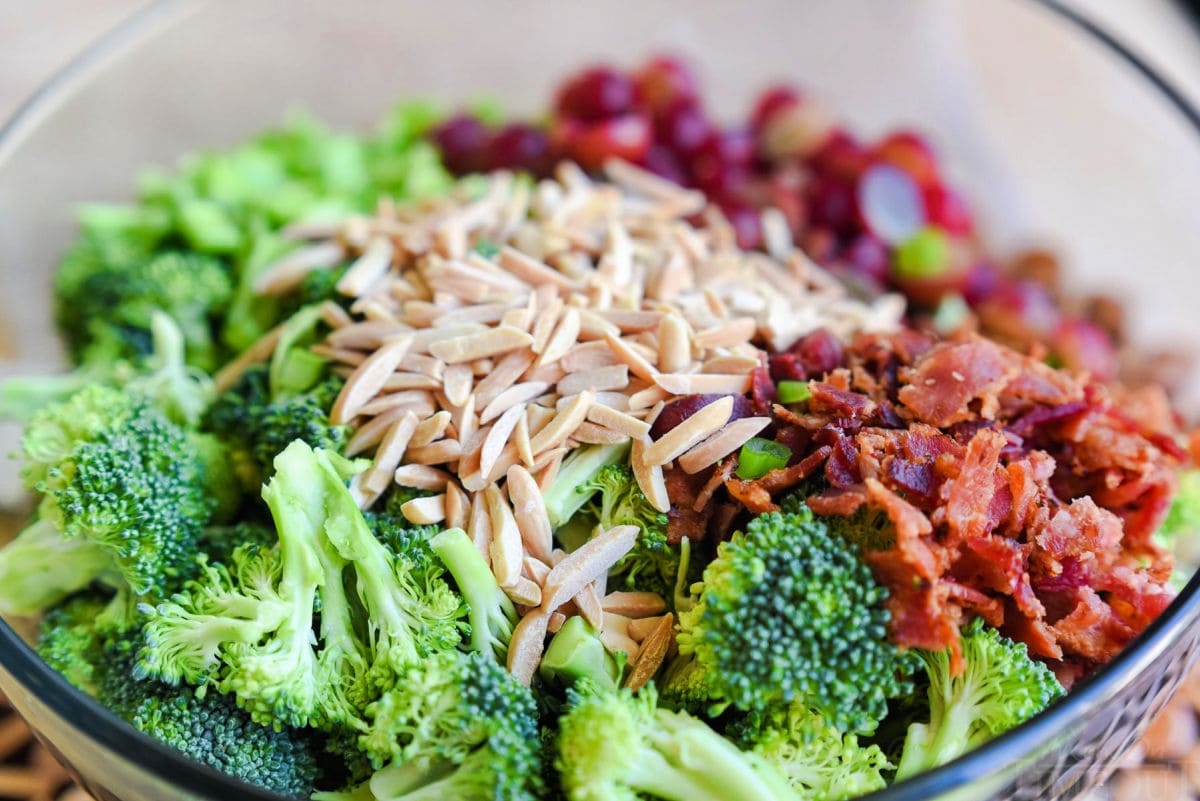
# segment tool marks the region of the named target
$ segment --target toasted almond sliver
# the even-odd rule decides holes
[[[530,472],[524,466],[514,465],[507,470],[507,488],[524,545],[529,554],[543,561],[548,560],[553,547],[553,534],[542,493]]]
[[[540,354],[550,339],[563,308],[563,303],[560,298],[554,297],[545,305],[540,304],[533,324],[531,350],[535,353]]]
[[[553,385],[563,378],[566,374],[562,367],[556,362],[532,368],[522,376],[522,380],[542,382]]]
[[[499,417],[510,408],[517,405],[522,405],[538,397],[551,388],[548,382],[532,381],[513,385],[496,396],[480,413],[480,422],[485,424]],[[476,398],[478,403],[478,394]]]
[[[535,355],[528,351],[516,351],[505,356],[494,368],[491,373],[484,377],[476,384],[475,391],[477,403],[485,408],[489,405],[494,398],[514,384],[533,362]]]
[[[657,375],[656,384],[673,395],[710,394],[741,395],[748,391],[751,379],[748,374],[735,375],[721,374],[670,374],[665,373]]]
[[[401,506],[401,512],[408,521],[416,525],[426,525],[439,523],[445,520],[445,494],[414,499],[407,502]]]
[[[492,528],[491,560],[493,572],[499,584],[503,587],[513,585],[520,577],[523,566],[524,550],[520,531],[512,509],[497,486],[493,484],[484,489],[484,493]]]
[[[671,504],[668,495],[663,472],[661,466],[656,465],[652,466],[647,463],[645,455],[650,443],[648,435],[640,439],[634,439],[632,443],[631,456],[631,465],[634,475],[639,487],[653,507],[664,514],[670,512]]]
[[[604,336],[605,341],[619,360],[627,365],[634,374],[648,382],[654,383],[659,372],[627,342],[610,333]]]
[[[646,311],[615,308],[613,309],[603,309],[596,312],[600,317],[618,327],[622,333],[639,333],[656,329],[664,315],[659,311]]]
[[[450,411],[440,410],[420,422],[414,432],[410,442],[410,446],[417,447],[427,445],[441,438],[445,433],[451,421]]]
[[[327,300],[322,304],[321,309],[322,320],[335,331],[342,328],[353,324],[353,320],[343,307],[331,300]]]
[[[450,474],[437,468],[424,465],[408,464],[397,468],[394,477],[395,482],[401,486],[438,492],[445,490],[450,479]]]
[[[354,370],[343,387],[330,413],[330,421],[335,425],[345,424],[355,417],[363,406],[382,390],[413,342],[413,335],[403,335],[385,344]]]
[[[526,412],[519,417],[512,435],[512,441],[515,446],[518,457],[526,467],[533,467],[534,459],[529,431],[529,419]]]
[[[406,326],[394,322],[378,321],[358,321],[334,331],[327,338],[328,345],[340,348],[371,350],[377,349],[383,342],[406,333]]]
[[[462,406],[471,391],[474,378],[471,368],[465,364],[454,364],[447,367],[444,372],[442,379],[442,385],[443,391],[452,404],[456,406]]]
[[[403,390],[401,391],[379,395],[360,409],[359,414],[365,417],[373,417],[394,409],[402,409],[411,411],[420,418],[424,418],[434,413],[436,408],[433,398],[427,390]]]
[[[552,611],[569,599],[574,597],[588,584],[611,569],[613,565],[631,549],[636,541],[639,531],[636,526],[616,526],[594,537],[573,552],[567,555],[553,568],[544,585],[543,608]]]
[[[543,584],[551,569],[549,564],[530,555],[525,556],[523,573],[540,586]]]
[[[428,348],[432,354],[448,364],[455,364],[503,354],[532,344],[533,338],[526,332],[519,329],[500,326],[480,333],[431,342]]]
[[[693,474],[713,464],[739,448],[747,441],[758,433],[770,423],[770,417],[748,417],[733,421],[679,457],[679,465],[686,473]]]
[[[483,492],[478,492],[473,495],[466,529],[476,548],[481,554],[486,563],[490,565],[492,536],[491,519]]]
[[[568,373],[590,370],[622,364],[605,341],[593,341],[576,344],[560,359],[560,363]]]
[[[553,333],[535,362],[537,366],[552,364],[562,357],[577,341],[580,331],[580,319],[579,310],[575,308],[569,308],[562,314]]]
[[[579,288],[577,283],[551,267],[532,258],[528,255],[509,246],[504,246],[500,251],[498,260],[501,267],[532,285],[551,284],[564,290],[569,291]]]
[[[598,632],[603,632],[606,627],[606,616],[602,610],[599,594],[596,588],[595,581],[586,585],[574,598],[575,603],[581,615],[589,625]]]
[[[570,373],[557,382],[557,391],[563,395],[572,395],[587,389],[598,391],[625,389],[629,383],[629,374],[628,367],[623,364],[618,364]]]
[[[421,389],[426,390],[435,390],[440,389],[442,383],[439,379],[416,373],[399,372],[388,376],[384,383],[383,388],[388,391],[411,390]]]
[[[674,637],[674,616],[668,613],[661,618],[658,625],[642,643],[633,670],[626,679],[625,686],[635,692],[639,690],[656,675],[664,662]]]
[[[692,362],[691,342],[688,327],[685,321],[678,314],[669,314],[662,317],[658,327],[658,367],[669,374],[686,369]]]
[[[542,589],[538,584],[527,578],[520,576],[511,586],[503,588],[505,592],[514,603],[524,606],[536,607],[540,605],[542,597]]]
[[[300,286],[306,276],[316,270],[333,268],[345,258],[345,250],[342,244],[334,239],[306,246],[290,252],[268,267],[255,279],[253,287],[256,294],[263,295],[277,295],[284,294]]]
[[[633,411],[640,410],[649,408],[670,398],[671,394],[659,386],[652,386],[629,395],[628,402],[628,410]]]
[[[452,416],[453,422],[457,432],[457,437],[460,442],[469,442],[478,429],[479,422],[475,412],[476,402],[475,396],[471,393],[464,403]]]
[[[760,365],[760,361],[757,356],[723,355],[705,361],[701,367],[701,372],[707,374],[748,374]]]
[[[649,434],[650,425],[629,415],[601,404],[593,404],[588,411],[587,419],[612,431],[632,439],[639,439]]]
[[[555,479],[568,449],[564,447],[548,451],[540,456],[530,468],[534,472],[538,484],[544,494]]]
[[[409,410],[387,431],[376,454],[374,463],[363,480],[363,485],[372,492],[381,493],[393,482],[395,473],[410,442],[413,433],[417,426],[417,417]]]
[[[369,421],[356,431],[347,444],[344,450],[345,456],[352,457],[365,452],[379,444],[392,425],[411,410],[405,407],[398,407],[383,412]]]
[[[565,404],[548,424],[534,435],[531,440],[531,450],[535,455],[557,447],[585,420],[594,399],[594,393],[588,390],[576,395]]]
[[[619,591],[610,593],[603,598],[601,604],[604,611],[623,615],[629,618],[642,618],[661,614],[666,608],[664,599],[656,593],[650,592],[627,592]]]
[[[634,641],[641,643],[657,628],[661,620],[662,614],[654,616],[631,619],[628,626],[627,633]]]
[[[242,377],[249,368],[270,358],[275,350],[283,331],[289,321],[285,320],[266,333],[249,348],[219,370],[214,376],[214,384],[217,391],[222,393],[233,387]]]
[[[445,501],[445,524],[447,528],[462,528],[466,523],[470,509],[471,499],[455,482],[448,482],[446,486]]]
[[[412,447],[408,449],[406,456],[408,462],[423,465],[433,465],[442,464],[454,461],[460,458],[462,454],[462,448],[459,441],[450,439],[444,439],[418,448]]]
[[[482,475],[486,476],[491,474],[496,463],[499,459],[514,430],[525,416],[526,405],[522,403],[511,407],[502,414],[490,428],[481,445],[479,470]]]
[[[548,628],[548,632],[552,634],[556,633],[561,629],[567,618],[564,614],[556,611],[550,615]]]
[[[514,630],[508,653],[507,668],[516,680],[525,686],[529,686],[541,660],[548,631],[550,612],[543,608],[531,612],[523,617]],[[543,591],[543,604],[545,595]]]
[[[569,438],[568,443],[575,442],[580,444],[601,445],[611,445],[620,444],[629,440],[628,436],[591,422],[585,421],[578,426]]]
[[[734,397],[725,396],[703,407],[647,447],[643,456],[646,464],[652,466],[666,464],[724,426],[732,413]]]
[[[693,338],[693,342],[702,349],[710,349],[722,347],[731,347],[749,341],[754,335],[757,329],[757,324],[754,318],[742,317],[718,325],[696,333]]]
[[[394,246],[389,238],[380,236],[373,238],[359,258],[349,267],[336,286],[337,291],[346,296],[357,297],[371,288],[373,284],[387,272],[391,265],[394,252]]]
[[[622,652],[627,655],[629,663],[635,664],[640,650],[638,644],[628,636],[614,631],[603,631],[599,633],[599,638],[609,652],[614,653]]]

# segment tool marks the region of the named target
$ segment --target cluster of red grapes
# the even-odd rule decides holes
[[[671,181],[701,190],[726,213],[744,249],[763,246],[762,208],[780,209],[794,238],[810,257],[867,293],[891,289],[903,292],[917,310],[933,311],[943,307],[973,309],[985,330],[1019,344],[1044,343],[1061,362],[1108,379],[1115,371],[1115,350],[1110,333],[1081,316],[1067,314],[1045,283],[1004,273],[982,252],[966,202],[942,177],[936,153],[924,137],[909,130],[894,131],[873,142],[863,142],[834,121],[817,101],[792,86],[774,86],[758,96],[745,123],[721,126],[705,110],[694,73],[680,60],[659,55],[630,73],[601,65],[570,75],[557,90],[547,126],[516,122],[494,130],[474,115],[462,114],[449,118],[432,133],[448,168],[459,174],[504,168],[546,175],[558,160],[569,159],[594,172],[613,156],[635,163]]]

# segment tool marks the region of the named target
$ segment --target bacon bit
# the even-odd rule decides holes
[[[731,496],[753,514],[760,514],[778,511],[780,507],[772,501],[770,493],[760,484],[754,481],[744,480],[731,476],[725,480],[725,486]]]
[[[983,400],[982,416],[989,419],[995,414],[996,394],[1010,381],[1018,375],[1018,368],[1006,358],[1000,346],[983,339],[974,339],[963,344],[947,343],[936,346],[925,354],[914,367],[906,385],[899,391],[899,400],[922,421],[934,426],[945,427],[971,418],[970,402]],[[961,374],[965,380],[957,381],[952,377],[953,372]]]
[[[718,465],[708,480],[697,495],[692,507],[692,511],[699,513],[703,512],[708,506],[717,490],[721,488],[732,475],[736,467],[736,460],[728,459]]]
[[[958,477],[947,483],[943,490],[946,500],[944,510],[945,520],[951,536],[950,542],[957,542],[969,537],[979,537],[991,529],[988,513],[995,491],[1000,454],[1008,440],[996,431],[985,429],[978,432],[968,445]]]
[[[799,462],[791,466],[770,471],[764,476],[756,481],[768,492],[774,494],[788,490],[808,478],[833,452],[833,448],[829,446],[822,446],[808,455]]]

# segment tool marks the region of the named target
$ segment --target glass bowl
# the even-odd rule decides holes
[[[1200,251],[1200,116],[1164,80],[1102,31],[1053,3],[1030,0],[914,0],[905,4],[862,0],[765,0],[751,4],[649,0],[552,5],[532,0],[493,4],[399,2],[349,6],[311,0],[257,0],[247,3],[159,2],[108,34],[49,83],[0,132],[0,376],[55,370],[61,361],[50,314],[50,279],[56,258],[73,236],[72,207],[79,202],[127,198],[143,165],[169,164],[190,150],[230,145],[302,108],[336,126],[365,128],[400,98],[431,97],[452,106],[479,96],[495,97],[517,113],[534,114],[564,71],[598,59],[630,64],[657,50],[681,53],[698,65],[716,110],[730,118],[746,112],[752,93],[774,79],[794,80],[811,88],[856,129],[870,136],[900,124],[930,132],[950,175],[966,189],[992,245],[1001,252],[1043,237],[1068,258],[1072,284],[1119,293],[1128,303],[1134,335],[1144,346],[1187,342],[1197,330],[1191,297],[1200,295],[1200,275],[1189,261]],[[1075,798],[1104,779],[1178,685],[1200,646],[1200,578],[1194,578],[1169,609],[1121,655],[1044,714],[946,766],[869,796],[874,800]],[[10,625],[0,621],[0,690],[90,792],[103,801],[276,799],[190,761],[136,732],[47,669]],[[0,508],[22,502],[14,468],[0,469]],[[0,450],[13,450],[15,429],[0,429]]]

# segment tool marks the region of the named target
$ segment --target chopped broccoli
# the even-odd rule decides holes
[[[97,628],[96,621],[103,618],[111,599],[99,593],[79,593],[48,611],[41,622],[37,644],[37,652],[48,665],[63,676],[74,686],[93,697],[98,697],[100,689],[100,672],[103,662],[107,634]]]
[[[846,731],[871,731],[886,713],[887,700],[910,689],[901,675],[905,662],[897,648],[886,641],[888,614],[882,605],[886,594],[859,558],[857,547],[830,535],[825,526],[807,510],[759,515],[729,542],[720,544],[716,559],[707,566],[696,606],[680,613],[679,658],[669,667],[663,697],[693,710],[707,703],[731,703],[746,711],[799,701],[808,703],[834,726]]]
[[[459,644],[460,600],[443,580],[419,575],[402,555],[394,554],[373,536],[344,482],[364,466],[296,440],[276,459],[274,476],[263,492],[280,539],[278,549],[245,548],[235,551],[232,567],[205,563],[201,576],[168,602],[151,609],[139,671],[172,683],[212,684],[231,694],[259,721],[334,728],[361,724],[363,712],[408,664]]]
[[[257,522],[243,521],[235,524],[209,527],[201,533],[198,543],[198,553],[208,561],[229,565],[235,564],[235,554],[239,548],[255,548],[269,550],[279,541],[273,527]]]
[[[448,651],[408,668],[398,676],[397,684],[367,710],[371,723],[360,744],[381,769],[367,782],[372,796],[381,801],[455,798],[470,801],[505,799],[509,801],[534,801],[538,796],[541,778],[537,709],[532,693],[486,655]]]
[[[1030,658],[1024,643],[1014,643],[977,618],[963,632],[961,644],[965,666],[961,675],[952,676],[950,650],[935,652],[915,650],[929,679],[928,700],[929,722],[915,722],[910,725],[897,771],[897,778],[902,779],[946,763],[1032,717],[1065,693],[1047,666]]]
[[[600,488],[591,483],[602,469],[610,465],[626,463],[630,446],[626,443],[615,445],[596,445],[577,448],[564,459],[554,480],[544,494],[544,499],[550,521],[555,528],[563,526],[580,511]]]
[[[673,801],[790,801],[798,798],[781,774],[759,755],[743,752],[695,717],[657,707],[653,684],[634,694],[627,690],[610,692],[591,687],[583,681],[572,690],[572,706],[559,723],[559,767],[567,797],[573,801],[633,801],[644,796]]]
[[[878,745],[860,745],[855,735],[842,733],[825,722],[820,715],[801,703],[794,703],[751,714],[730,729],[736,743],[760,756],[775,767],[804,801],[843,801],[887,787],[887,782],[883,774],[894,768]]]
[[[462,529],[454,528],[445,530],[430,540],[430,546],[445,564],[466,604],[470,629],[470,643],[472,650],[492,657],[500,663],[506,662],[509,645],[518,619],[515,607],[497,583],[487,561]]]
[[[608,650],[590,625],[580,616],[574,616],[567,619],[559,631],[555,634],[547,648],[539,667],[539,673],[544,680],[560,684],[572,685],[578,681],[586,679],[599,688],[614,691],[618,689],[623,667]]]

